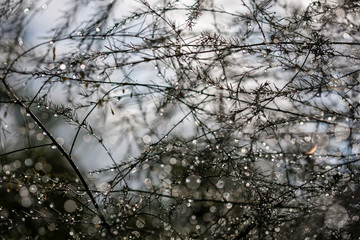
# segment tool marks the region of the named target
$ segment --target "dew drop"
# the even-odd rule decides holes
[[[231,209],[233,205],[231,203],[227,203],[226,206],[227,209]]]
[[[64,203],[64,207],[65,211],[71,213],[76,211],[77,206],[76,202],[70,199],[68,200]]]
[[[222,189],[224,186],[224,181],[223,180],[219,180],[216,184],[216,187],[220,189]]]
[[[147,135],[144,135],[142,139],[145,144],[149,144],[151,141],[151,136]]]
[[[61,64],[59,68],[61,69],[59,70],[65,70],[66,69],[66,65],[65,64]]]
[[[173,164],[173,165],[177,163],[177,162],[176,158],[170,158],[169,162],[171,163],[169,164]]]
[[[27,160],[26,158],[24,162],[26,166],[32,166],[33,164],[33,160],[31,158],[27,158]]]
[[[200,186],[201,180],[198,176],[194,175],[190,175],[192,176],[187,177],[185,180],[187,187],[191,189],[196,189]]]
[[[37,186],[36,185],[32,185],[29,187],[29,191],[32,193],[36,193],[37,191]]]

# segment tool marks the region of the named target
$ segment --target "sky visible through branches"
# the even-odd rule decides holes
[[[38,1],[0,0],[0,82],[0,190],[3,197],[0,201],[0,234],[3,239],[234,239],[359,239],[359,155],[360,151],[359,92],[360,1],[345,0],[295,1],[255,0],[225,1],[119,1]]]

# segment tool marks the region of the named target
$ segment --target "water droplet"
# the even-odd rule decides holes
[[[311,140],[311,136],[305,136],[304,138],[305,142],[310,142]]]
[[[315,146],[316,144],[318,148],[323,148],[328,145],[329,141],[329,136],[325,133],[318,133],[313,136],[312,140]]]
[[[32,166],[33,164],[33,160],[31,158],[27,158],[27,160],[26,158],[24,162],[26,166]]]
[[[216,187],[220,189],[222,189],[224,186],[224,181],[223,180],[219,180],[216,184]]]
[[[147,135],[144,135],[142,139],[145,144],[149,144],[151,141],[151,136]]]
[[[169,162],[171,163],[169,164],[173,164],[173,165],[177,163],[177,162],[176,158],[170,158]]]
[[[191,189],[196,189],[200,186],[201,180],[198,176],[194,175],[190,175],[192,176],[187,177],[185,180],[187,187]]]
[[[61,69],[59,70],[65,70],[66,69],[66,65],[65,64],[61,64],[59,68]]]
[[[28,197],[29,193],[28,189],[24,186],[22,187],[21,187],[19,191],[19,195],[23,198]]]
[[[44,139],[44,135],[40,133],[36,135],[36,137],[38,141],[42,141]]]
[[[225,200],[229,200],[230,196],[230,193],[229,192],[225,192],[224,194],[223,192],[223,198],[224,196]]]
[[[71,213],[76,211],[77,206],[76,202],[70,199],[66,201],[65,200],[64,207],[65,211]]]
[[[32,193],[36,193],[37,191],[37,186],[36,185],[32,185],[29,187],[29,191]]]
[[[31,199],[28,197],[24,197],[23,199],[22,197],[21,204],[23,207],[30,207],[32,203]]]
[[[351,133],[350,127],[346,124],[337,124],[335,128],[335,133],[336,141],[341,141],[346,140],[350,135],[350,131]]]
[[[23,45],[23,40],[20,36],[18,39],[18,43],[20,46]]]

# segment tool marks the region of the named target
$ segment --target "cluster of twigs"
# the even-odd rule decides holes
[[[142,0],[134,12],[118,21],[115,13],[122,7],[120,1],[73,3],[49,39],[33,46],[26,46],[26,23],[45,9],[45,4],[28,6],[22,1],[4,1],[1,6],[1,45],[0,132],[1,185],[6,199],[0,203],[1,234],[9,239],[24,236],[36,238],[44,236],[104,239],[295,239],[354,239],[358,237],[358,173],[360,127],[358,108],[359,19],[357,2],[314,2],[301,11],[274,1],[249,1],[238,3],[238,9],[220,8],[213,2],[199,1],[187,6],[172,0],[157,5]],[[97,10],[89,19],[83,13],[92,8]],[[85,18],[84,22],[76,26],[78,18]]]

